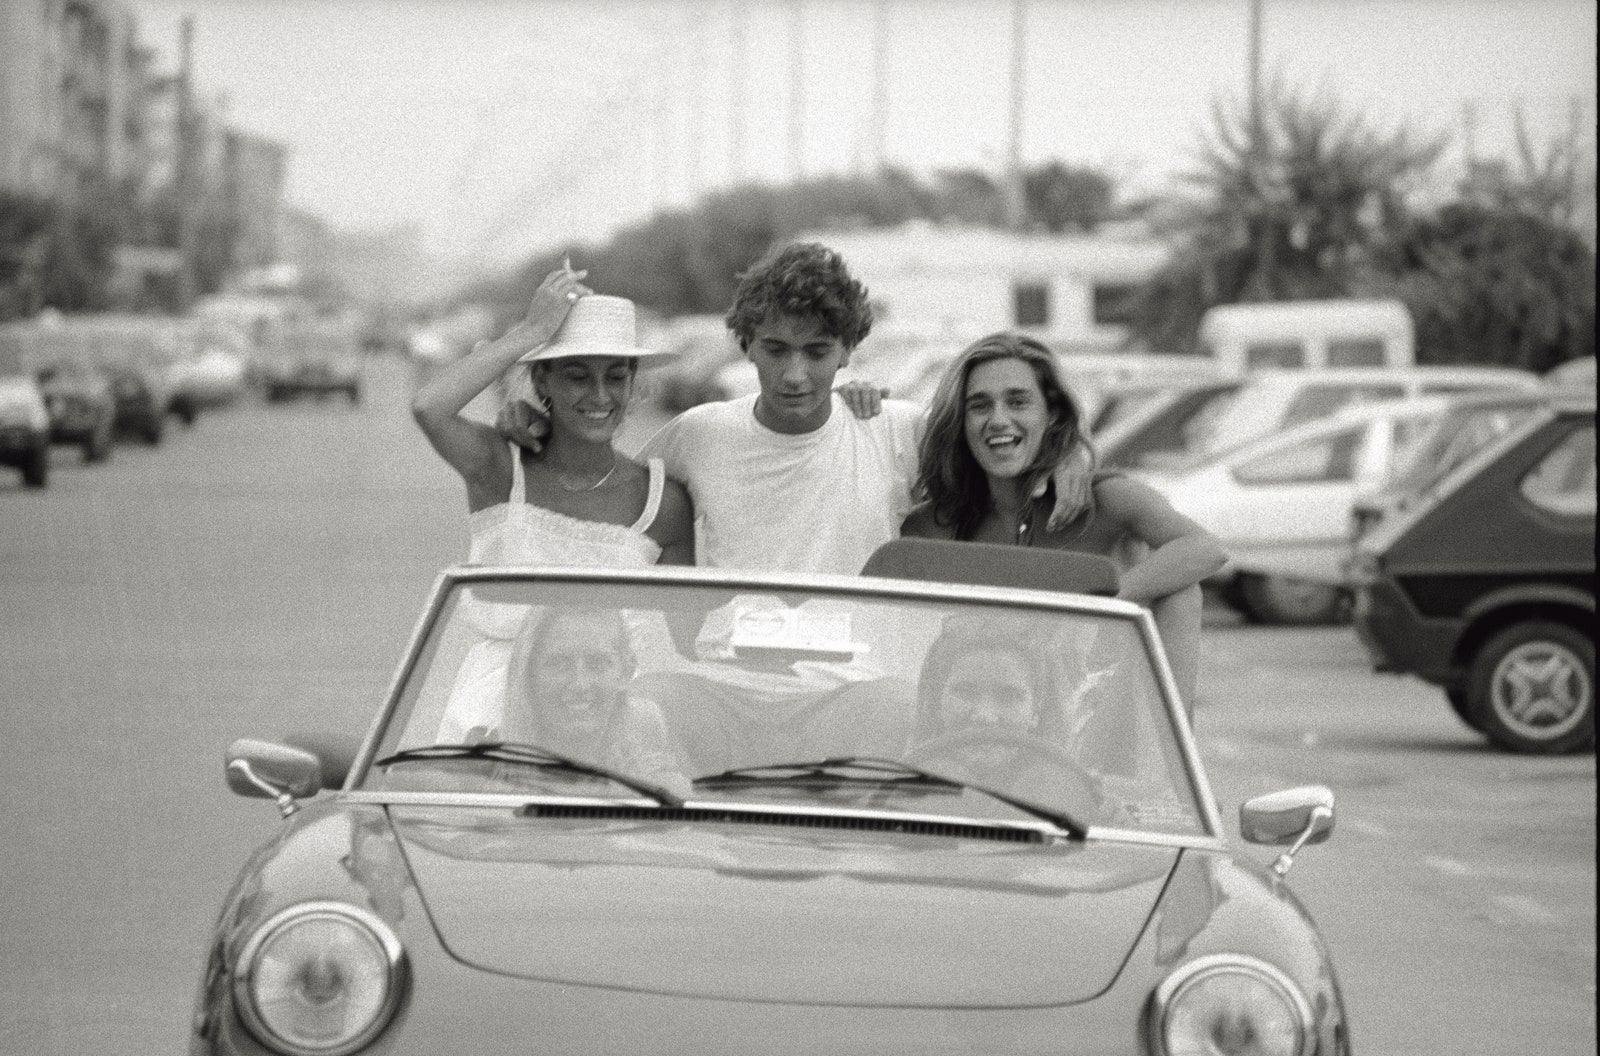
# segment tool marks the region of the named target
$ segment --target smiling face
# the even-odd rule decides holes
[[[997,728],[1020,733],[1035,733],[1039,728],[1040,718],[1028,672],[1021,658],[1014,653],[983,651],[969,651],[955,660],[943,685],[938,704],[940,721],[946,730],[966,730],[976,728]]]
[[[759,423],[779,433],[800,434],[814,431],[826,423],[831,412],[833,379],[837,371],[848,364],[850,353],[839,338],[827,334],[816,320],[775,314],[756,327],[745,352],[757,371],[760,389],[754,412]]]
[[[551,360],[539,365],[534,377],[535,387],[549,402],[552,434],[563,434],[593,442],[609,444],[622,421],[631,392],[635,362],[625,357],[577,356]]]
[[[1033,366],[1017,358],[1002,358],[979,363],[969,372],[964,395],[964,434],[969,448],[982,471],[992,478],[1012,478],[1027,472],[1034,466],[1051,421],[1050,411]]]
[[[632,668],[623,643],[623,631],[615,612],[579,612],[555,616],[546,626],[528,668],[531,696],[538,709],[538,726],[562,747],[579,750],[594,748],[613,712],[623,703]]]

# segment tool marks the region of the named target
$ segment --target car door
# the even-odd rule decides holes
[[[1214,529],[1232,551],[1235,566],[1242,570],[1328,582],[1338,582],[1352,504],[1360,477],[1373,475],[1382,450],[1379,422],[1356,423],[1253,454],[1244,453],[1229,469],[1234,492],[1225,510],[1220,510]]]

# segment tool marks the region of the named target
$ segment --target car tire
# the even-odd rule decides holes
[[[48,446],[31,451],[20,466],[24,485],[30,488],[43,488],[47,486],[49,461]]]
[[[141,436],[145,444],[149,446],[158,446],[163,439],[164,431],[163,425],[158,418],[145,423],[141,431]]]
[[[346,394],[350,404],[354,405],[358,404],[360,399],[359,385],[349,385],[346,390]]]
[[[1238,592],[1246,615],[1259,623],[1303,626],[1341,623],[1349,620],[1351,601],[1348,593],[1343,587],[1287,577],[1257,574],[1240,574]]]
[[[1572,753],[1594,746],[1594,642],[1570,625],[1546,620],[1529,620],[1511,625],[1493,635],[1478,650],[1468,667],[1467,702],[1481,729],[1496,746],[1512,751],[1537,754]]]
[[[83,443],[83,462],[92,463],[104,461],[110,457],[112,449],[112,438],[110,428],[106,427],[93,430]]]

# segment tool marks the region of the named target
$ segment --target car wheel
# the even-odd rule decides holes
[[[359,403],[360,395],[358,385],[351,385],[345,390],[349,401],[352,405]]]
[[[1594,745],[1594,643],[1569,625],[1550,621],[1530,619],[1499,631],[1480,648],[1468,668],[1468,704],[1482,731],[1498,746],[1518,752],[1549,754],[1579,751]]]
[[[141,432],[142,438],[147,445],[152,446],[159,445],[162,440],[164,431],[161,421],[157,418],[146,423]]]
[[[21,465],[22,478],[25,486],[32,488],[43,488],[47,486],[49,459],[47,447],[42,447],[30,452]]]
[[[1445,695],[1453,711],[1464,724],[1476,731],[1482,731],[1482,725],[1472,711],[1466,690],[1462,688],[1444,690]]]
[[[1256,574],[1240,574],[1238,589],[1245,613],[1262,624],[1311,625],[1339,623],[1348,621],[1351,605],[1348,592],[1339,586],[1288,577]]]
[[[181,397],[173,402],[172,411],[179,419],[182,425],[186,427],[192,427],[197,417],[197,409],[194,401],[186,397]]]

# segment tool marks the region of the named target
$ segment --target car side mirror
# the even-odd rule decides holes
[[[320,764],[321,788],[332,791],[340,790],[345,783],[363,741],[359,735],[350,735],[319,730],[315,731],[293,731],[284,735],[283,744],[314,754]]]
[[[314,796],[322,787],[321,763],[316,755],[302,749],[272,742],[243,738],[233,742],[226,751],[225,775],[229,788],[240,796],[275,799],[282,815],[288,817],[298,808],[294,800]]]
[[[1287,789],[1254,797],[1240,806],[1240,827],[1242,836],[1247,842],[1272,846],[1288,844],[1290,848],[1274,863],[1273,870],[1280,876],[1286,874],[1301,846],[1327,841],[1334,829],[1334,793],[1325,786],[1315,785]]]

